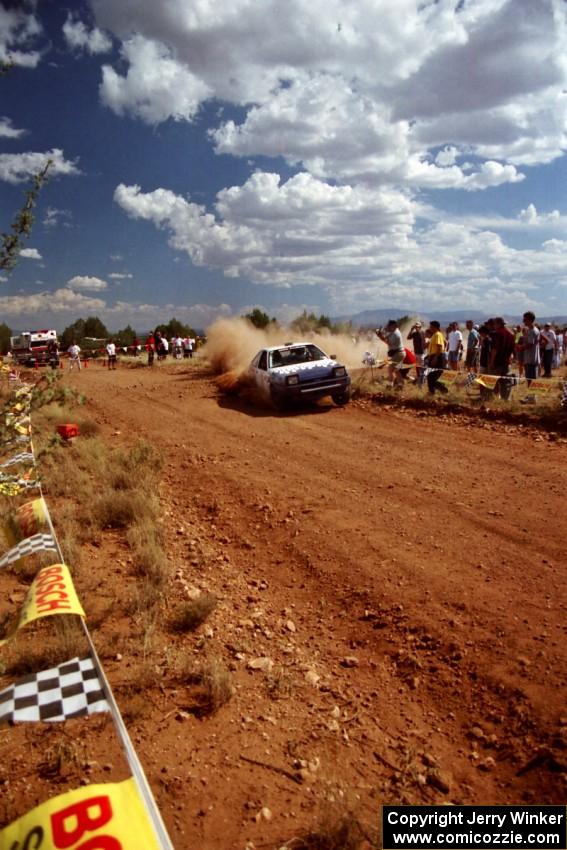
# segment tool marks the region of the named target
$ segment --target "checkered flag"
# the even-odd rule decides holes
[[[14,547],[7,552],[0,560],[0,568],[13,563],[23,557],[43,551],[49,550],[58,551],[54,539],[51,534],[38,533],[21,541]]]
[[[7,468],[14,465],[21,463],[28,463],[33,464],[35,459],[34,458],[34,454],[30,452],[22,452],[15,455],[0,465],[0,468]]]
[[[467,376],[464,383],[464,387],[467,389],[471,387],[473,385],[477,378],[477,374],[473,372],[472,372],[467,375]]]
[[[54,722],[81,717],[91,714],[110,710],[91,656],[84,659],[75,658],[54,668],[27,676],[8,688],[0,692],[0,721],[24,722],[45,721]]]

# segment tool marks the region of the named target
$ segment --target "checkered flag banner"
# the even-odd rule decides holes
[[[4,463],[0,464],[0,468],[7,468],[14,465],[22,463],[34,464],[34,454],[31,452],[20,452],[7,460]]]
[[[38,479],[30,477],[21,477],[17,475],[13,475],[2,473],[0,473],[0,484],[12,484],[17,486],[20,490],[24,490],[32,488],[36,488],[40,486],[40,483]]]
[[[470,387],[473,385],[477,378],[477,374],[473,372],[469,373],[468,374],[464,382],[464,387],[468,389]]]
[[[38,533],[21,541],[14,547],[7,552],[0,560],[0,568],[13,563],[23,557],[43,551],[50,550],[57,551],[57,547],[54,539],[51,534]]]
[[[77,657],[54,668],[27,676],[0,692],[0,721],[24,722],[45,721],[53,722],[82,717],[91,714],[110,710],[92,658],[81,659]]]

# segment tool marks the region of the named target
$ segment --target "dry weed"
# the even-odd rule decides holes
[[[179,605],[173,616],[171,624],[175,631],[183,632],[192,631],[198,628],[210,615],[216,607],[218,603],[217,598],[212,594],[204,592],[194,599],[185,602]]]
[[[231,675],[223,660],[217,657],[210,657],[201,664],[187,673],[185,677],[187,682],[197,686],[197,691],[195,695],[195,703],[190,709],[196,716],[201,717],[216,713],[221,707],[229,701],[234,692]]]
[[[381,846],[378,829],[367,828],[363,823],[358,815],[355,807],[349,806],[343,792],[339,789],[336,793],[331,793],[322,805],[319,817],[313,829],[289,840],[282,845],[281,850],[328,850],[372,850]]]
[[[134,523],[139,517],[143,517],[147,510],[147,500],[144,493],[136,491],[109,490],[96,498],[92,505],[91,511],[95,527],[103,530],[109,528],[126,528]]]
[[[269,697],[274,700],[287,699],[291,697],[293,686],[293,681],[290,675],[286,673],[283,667],[277,666],[268,676],[266,680],[266,686]]]
[[[43,778],[54,779],[63,774],[64,770],[73,767],[79,767],[84,760],[85,756],[84,746],[76,739],[63,739],[57,741],[45,750],[45,760],[38,767],[38,773]]]

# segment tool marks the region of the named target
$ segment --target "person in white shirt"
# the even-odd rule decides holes
[[[76,366],[79,371],[81,370],[81,366],[80,355],[81,350],[74,340],[72,344],[68,349],[69,359],[69,372]]]
[[[543,350],[543,366],[544,370],[543,377],[551,377],[551,372],[557,348],[557,340],[556,335],[550,323],[545,323],[544,329],[540,334],[540,340]]]
[[[453,322],[451,325],[451,329],[448,335],[448,352],[449,366],[451,370],[456,371],[458,370],[458,364],[463,348],[463,337],[457,322]]]
[[[106,347],[108,358],[108,369],[116,370],[116,364],[117,360],[116,353],[116,347],[112,338],[108,343]]]

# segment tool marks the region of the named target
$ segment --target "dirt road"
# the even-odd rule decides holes
[[[162,448],[167,460],[162,495],[168,514],[168,552],[182,580],[219,593],[224,602],[211,621],[214,637],[232,666],[237,683],[236,698],[207,722],[192,718],[181,728],[174,718],[139,727],[137,738],[177,847],[244,847],[247,839],[272,847],[314,823],[325,790],[343,782],[352,790],[368,820],[380,802],[545,803],[565,801],[567,753],[567,656],[566,627],[567,441],[511,427],[468,422],[355,403],[342,410],[326,404],[286,416],[218,395],[212,379],[200,368],[107,370],[95,366],[66,378],[86,392],[88,412],[115,443],[142,436]],[[287,699],[271,700],[265,674],[246,667],[253,657],[269,657],[289,684]],[[242,760],[241,755],[288,769],[299,766],[306,780],[299,787],[274,771]],[[210,555],[206,569],[198,566],[186,539],[188,528]],[[179,784],[163,786],[163,769],[179,776]]]

